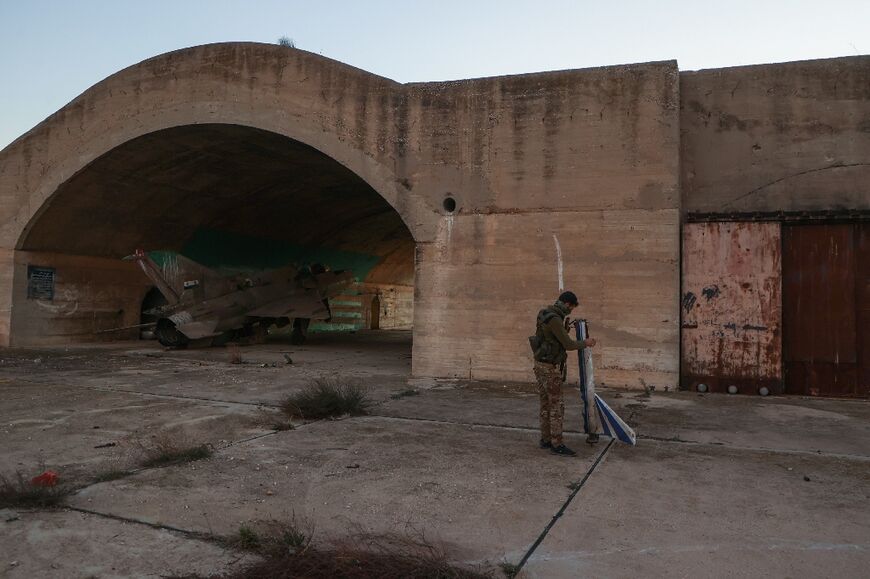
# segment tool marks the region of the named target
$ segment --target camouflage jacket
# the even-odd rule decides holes
[[[535,342],[538,346],[533,345],[534,359],[539,362],[561,365],[567,360],[567,350],[582,350],[586,345],[573,339],[568,334],[564,324],[569,311],[566,305],[558,300],[555,304],[541,310],[537,315]]]

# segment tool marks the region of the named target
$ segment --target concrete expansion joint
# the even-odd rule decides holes
[[[463,426],[484,428],[530,432],[537,432],[538,428],[529,427],[471,422],[467,422],[444,420],[428,418],[409,417],[374,414],[370,414],[361,418],[373,418],[398,421],[416,422],[431,423],[452,426]],[[580,432],[575,430],[565,429],[564,432],[576,434]]]
[[[280,405],[267,403],[245,402],[234,401],[202,397],[156,393],[117,388],[81,386],[74,386],[82,389],[95,391],[106,392],[122,393],[146,397],[180,400],[185,400],[235,406],[249,406],[280,409]]]
[[[662,443],[706,447],[711,447],[750,452],[782,454],[799,455],[819,457],[834,458],[865,462],[870,462],[870,455],[861,455],[838,453],[824,452],[820,450],[814,451],[809,450],[754,447],[713,442],[704,442],[681,439],[676,437],[669,438],[638,434],[637,437],[640,440],[647,440]]]
[[[225,444],[214,447],[214,452],[224,451],[224,450],[250,442],[275,435],[283,431],[277,430],[273,430],[239,440],[231,441]],[[172,463],[163,465],[130,469],[127,476],[135,475],[144,472],[163,469],[178,466],[178,464]],[[81,486],[75,489],[74,494],[76,494],[83,490],[102,483],[100,482],[93,482]],[[317,421],[306,422],[294,427],[293,430],[299,430],[316,423],[323,422],[323,420],[315,420]],[[343,417],[332,421],[339,421],[350,417]]]
[[[138,519],[107,513],[92,510],[80,507],[68,506],[64,506],[61,510],[77,512],[116,521],[141,525],[154,529],[166,531],[179,534],[191,539],[220,544],[224,544],[221,538],[212,534],[199,532],[163,524],[150,522]]]
[[[527,551],[515,568],[515,576],[519,573],[546,537],[549,532],[555,525],[565,512],[572,501],[576,497],[613,445],[615,441],[611,439],[601,452],[560,508],[540,534],[536,540]]]

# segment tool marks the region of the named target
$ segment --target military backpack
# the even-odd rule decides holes
[[[563,319],[562,315],[550,307],[539,310],[536,322],[536,333],[528,338],[535,361],[553,364],[561,364],[567,359],[567,353],[553,334],[546,327],[547,323],[554,318]]]

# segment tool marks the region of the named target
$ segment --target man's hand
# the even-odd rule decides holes
[[[588,338],[584,340],[584,343],[586,347],[594,347],[597,343],[596,339],[592,338]]]

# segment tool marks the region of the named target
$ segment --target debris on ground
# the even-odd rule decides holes
[[[34,477],[30,481],[33,486],[50,487],[56,486],[59,478],[57,473],[50,470],[46,470],[41,474]]]
[[[19,519],[18,513],[10,509],[2,509],[0,512],[0,519],[4,522],[10,522],[15,521]]]

